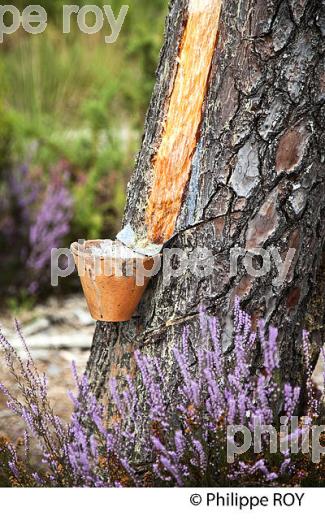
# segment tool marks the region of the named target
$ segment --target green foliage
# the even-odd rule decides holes
[[[13,135],[13,131],[12,122],[10,118],[7,114],[4,108],[0,97],[0,174],[8,165],[11,154],[11,151]],[[1,193],[1,181],[0,183],[0,195]]]
[[[38,3],[46,9],[48,16],[48,26],[44,33],[36,36],[28,35],[22,30],[5,38],[0,57],[3,102],[0,106],[0,169],[3,162],[28,163],[33,167],[48,171],[60,161],[65,160],[72,175],[71,187],[75,211],[70,240],[78,239],[81,232],[84,238],[97,238],[114,234],[118,230],[124,206],[126,181],[133,167],[134,155],[139,145],[144,117],[154,82],[154,74],[162,41],[164,20],[167,8],[167,0],[130,0],[128,13],[117,42],[113,44],[105,44],[104,36],[111,33],[107,20],[101,33],[93,35],[85,35],[79,31],[73,16],[71,34],[62,34],[62,7],[68,3],[64,0],[43,0]],[[116,17],[125,2],[121,0],[110,0]],[[21,10],[26,6],[23,0],[14,3]],[[108,3],[103,0],[97,0],[94,4],[101,6]],[[3,115],[2,105],[6,106],[6,118]],[[78,5],[89,4],[84,0],[79,0]]]

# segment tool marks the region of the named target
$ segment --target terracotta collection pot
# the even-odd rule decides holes
[[[84,294],[91,314],[94,319],[99,321],[116,322],[130,321],[140,301],[149,282],[150,278],[145,277],[143,285],[138,285],[136,275],[134,258],[112,257],[106,256],[99,254],[94,256],[92,248],[100,247],[102,240],[95,240],[93,241],[87,241],[82,244],[76,243],[71,244],[71,250],[73,254],[80,278]],[[154,258],[140,255],[136,255],[136,260],[138,264],[148,271],[154,266]],[[124,274],[129,264],[129,268],[128,275]]]

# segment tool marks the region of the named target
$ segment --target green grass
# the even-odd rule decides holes
[[[133,0],[126,2],[119,0],[109,1],[116,16],[124,2],[130,5],[119,39],[113,44],[104,44],[104,36],[109,34],[108,22],[98,35],[83,35],[73,23],[71,35],[62,34],[62,5],[67,2],[60,0],[47,0],[39,2],[48,12],[48,27],[43,34],[36,36],[28,35],[22,30],[8,37],[0,50],[1,97],[0,102],[0,147],[2,162],[21,163],[27,162],[34,168],[42,169],[45,176],[62,158],[67,161],[72,172],[71,189],[75,202],[75,212],[72,238],[81,233],[86,238],[93,238],[115,232],[119,227],[124,204],[126,182],[133,168],[134,157],[140,143],[144,119],[155,78],[154,74],[162,41],[164,21],[167,10],[167,0]],[[103,0],[98,0],[95,5],[108,4]],[[17,1],[17,7],[24,7],[25,3]],[[78,5],[89,3],[83,0]]]

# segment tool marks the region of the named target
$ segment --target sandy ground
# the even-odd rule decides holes
[[[83,372],[88,359],[95,323],[89,315],[82,295],[69,298],[63,301],[51,299],[44,305],[35,307],[32,311],[24,311],[18,317],[28,345],[39,370],[47,375],[49,383],[49,397],[56,414],[68,421],[72,410],[71,402],[67,394],[68,390],[74,389],[74,385],[71,370],[72,361],[76,362],[79,373]],[[24,432],[23,422],[18,419],[7,410],[5,397],[0,394],[0,433],[14,440],[20,437]],[[12,318],[8,316],[0,316],[1,328],[10,342],[20,349],[20,343],[15,332]],[[4,384],[14,393],[17,391],[0,354],[0,381]]]

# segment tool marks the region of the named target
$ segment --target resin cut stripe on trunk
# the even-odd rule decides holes
[[[148,239],[155,243],[162,243],[168,240],[174,232],[176,220],[180,212],[184,191],[190,176],[192,159],[197,143],[197,138],[202,116],[202,108],[206,92],[212,60],[217,40],[221,7],[221,0],[190,0],[188,21],[183,36],[178,59],[179,65],[172,94],[170,100],[161,143],[153,162],[153,184],[146,212],[146,219]]]

